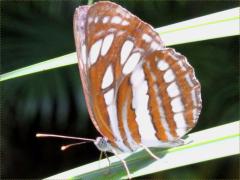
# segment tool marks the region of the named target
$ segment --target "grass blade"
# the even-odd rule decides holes
[[[163,40],[168,46],[182,44],[192,42],[225,37],[239,35],[240,33],[239,29],[240,29],[239,17],[240,7],[231,9],[215,13],[197,18],[181,22],[167,26],[155,29],[160,35]]]
[[[52,69],[77,63],[77,57],[76,53],[72,53],[65,55],[55,58],[48,60],[32,65],[22,68],[16,70],[0,75],[0,81],[4,81],[10,79],[17,78],[15,77],[20,77],[26,75],[35,73]]]
[[[229,10],[228,10],[208,15],[197,18],[191,20],[185,21],[170,25],[155,29],[161,36],[163,40],[167,46],[180,44],[211,39],[239,35],[239,14],[240,8],[234,8]],[[0,82],[3,81],[30,74],[43,71],[52,69],[77,63],[77,57],[75,52],[70,54],[52,59],[16,70],[0,75]]]
[[[148,174],[183,166],[206,161],[229,156],[236,155],[240,153],[240,144],[239,140],[240,136],[240,129],[239,131],[240,120],[235,122],[212,128],[189,134],[185,141],[190,143],[186,145],[169,149],[150,149],[161,159],[157,162],[144,151],[139,151],[135,153],[131,154],[122,154],[121,156],[126,160],[131,172],[133,177],[137,177]],[[114,156],[110,158],[111,164],[111,169],[108,175],[108,161],[105,159],[88,164],[65,172],[46,178],[47,179],[96,179],[104,176],[105,178],[114,179],[127,178],[126,173],[122,166],[121,162]]]

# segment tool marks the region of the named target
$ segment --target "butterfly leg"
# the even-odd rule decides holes
[[[108,172],[110,175],[111,167],[111,163],[109,158],[106,152],[107,151],[103,151],[104,154],[107,159],[109,164],[108,168]]]
[[[105,150],[104,152],[103,152],[108,161],[109,165],[110,168],[111,164],[111,163],[109,158]]]
[[[119,156],[117,152],[113,149],[112,148],[112,152],[118,157],[116,158],[120,158],[118,159],[122,162],[127,173],[128,179],[131,179],[131,175],[126,163],[126,161]]]
[[[100,153],[99,162],[102,158],[103,154],[104,154],[108,161],[109,166],[108,167],[108,174],[110,172],[111,164],[111,163],[106,152],[107,151],[101,151]],[[100,167],[100,161],[99,163],[99,169]]]
[[[103,151],[100,151],[99,161],[98,165],[100,170],[100,160],[102,159]]]
[[[145,149],[149,154],[151,156],[155,159],[158,160],[160,160],[157,156],[153,154],[149,148],[142,144],[138,144]]]

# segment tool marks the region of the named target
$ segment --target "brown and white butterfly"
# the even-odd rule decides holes
[[[99,2],[89,6],[81,6],[76,9],[74,17],[74,35],[81,79],[85,97],[89,113],[94,125],[103,137],[98,137],[94,142],[98,149],[104,152],[108,151],[118,155],[119,152],[131,152],[143,147],[154,157],[155,157],[147,147],[172,147],[183,143],[179,139],[196,125],[201,109],[201,100],[200,85],[195,76],[193,69],[184,56],[178,53],[173,49],[165,47],[160,37],[149,24],[144,22],[117,4],[110,2]],[[121,159],[125,167],[130,179],[130,174],[125,161]]]

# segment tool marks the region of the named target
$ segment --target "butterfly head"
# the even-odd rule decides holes
[[[111,152],[112,151],[111,148],[112,150],[111,146],[108,141],[107,138],[103,137],[97,137],[94,143],[97,148],[101,151],[105,151],[106,153],[106,151]]]

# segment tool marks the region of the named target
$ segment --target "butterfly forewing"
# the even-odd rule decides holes
[[[75,11],[74,29],[75,39],[78,55],[80,72],[86,100],[91,118],[95,126],[102,135],[107,138],[112,145],[122,151],[132,151],[138,148],[140,143],[149,147],[154,146],[161,146],[165,143],[171,142],[179,138],[195,125],[201,108],[200,90],[200,86],[195,77],[193,69],[187,62],[186,58],[173,50],[165,48],[159,36],[150,25],[145,23],[120,6],[109,2],[99,2],[89,7],[79,8]]]
[[[87,16],[90,6],[79,6],[75,11],[73,24],[74,34],[75,43],[77,54],[81,80],[85,98],[88,110],[90,117],[98,131],[100,131],[100,129],[97,123],[96,122],[95,117],[93,113],[92,108],[93,105],[91,99],[90,100],[91,95],[89,90],[90,88],[88,71],[87,62],[88,57],[87,52],[87,38],[86,36]]]

